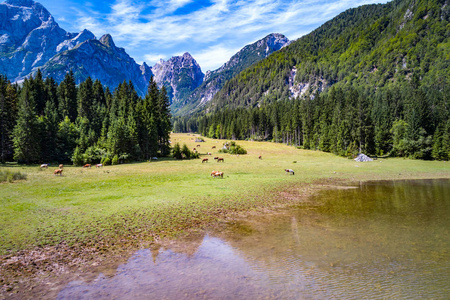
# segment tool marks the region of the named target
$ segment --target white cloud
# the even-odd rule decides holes
[[[161,54],[149,53],[144,55],[144,58],[147,63],[152,66],[156,63],[160,61],[161,59],[166,60],[168,58],[166,54]]]
[[[170,0],[164,1],[158,0],[148,1],[118,0],[111,5],[110,11],[106,16],[89,10],[85,11],[78,10],[78,23],[81,29],[87,28],[99,36],[105,33],[110,33],[118,44],[123,47],[139,61],[145,60],[154,61],[156,53],[164,58],[189,51],[199,63],[204,70],[217,68],[229,59],[233,54],[246,45],[263,37],[270,33],[275,32],[285,34],[291,39],[295,39],[319,26],[341,12],[348,8],[375,2],[370,0],[340,0],[331,2],[307,0],[258,0],[244,1],[212,0],[210,5],[188,12],[180,13],[178,9],[195,2],[191,0]],[[152,49],[152,53],[148,54],[148,49]]]
[[[201,67],[201,68],[204,73],[208,70],[215,70],[226,62],[235,54],[241,49],[239,48],[234,48],[228,47],[223,44],[218,44],[220,45],[215,45],[197,52],[190,53]]]

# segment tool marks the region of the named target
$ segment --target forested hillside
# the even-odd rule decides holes
[[[13,160],[28,163],[72,162],[76,165],[87,163],[100,163],[107,164],[127,161],[148,159],[156,155],[166,155],[170,153],[169,136],[172,127],[170,121],[169,101],[164,87],[159,90],[155,82],[151,80],[146,96],[142,100],[137,94],[132,83],[124,81],[112,93],[108,88],[104,88],[99,80],[93,81],[89,77],[77,87],[73,73],[67,73],[65,79],[58,85],[50,76],[44,81],[39,70],[37,75],[26,79],[21,87],[11,84],[4,76],[0,76],[0,162]]]
[[[371,154],[387,154],[423,158],[448,159],[450,146],[449,100],[450,62],[450,8],[447,0],[418,1],[398,0],[382,5],[369,5],[348,10],[309,34],[244,71],[226,83],[202,115],[176,119],[175,130],[182,131],[197,130],[210,136],[244,139],[248,138],[290,143],[309,149],[318,149],[344,155],[354,154],[361,151]]]

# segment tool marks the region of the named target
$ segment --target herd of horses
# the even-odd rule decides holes
[[[218,177],[223,178],[223,172],[219,171],[211,171],[211,176],[215,178]],[[54,170],[54,175],[58,175],[62,176],[63,168],[63,164],[60,164],[58,169]],[[291,169],[285,169],[285,173],[288,175],[295,175],[294,171]],[[224,162],[224,158],[216,157],[213,158],[218,162]],[[44,168],[48,169],[49,164],[41,164],[40,169]],[[82,166],[84,167],[82,168],[91,168],[91,164],[86,164]],[[100,168],[104,165],[100,163],[95,165],[96,168]],[[202,163],[208,162],[208,158],[202,158]],[[212,149],[216,149],[216,146],[212,146]],[[211,155],[211,151],[206,154]],[[257,157],[261,160],[262,156]],[[195,147],[200,147],[200,144]],[[196,148],[194,148],[194,151],[196,151]]]

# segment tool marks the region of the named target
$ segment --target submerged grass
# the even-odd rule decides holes
[[[193,135],[173,134],[172,141],[187,144],[191,149],[196,147],[202,157],[208,157],[210,162],[204,163],[199,160],[184,160],[162,159],[157,161],[110,166],[97,169],[85,169],[78,167],[64,167],[63,176],[54,176],[52,168],[41,170],[35,166],[9,166],[9,171],[26,175],[28,180],[0,184],[0,256],[37,246],[48,246],[64,243],[68,245],[80,244],[93,245],[100,242],[145,239],[154,241],[218,219],[231,212],[240,212],[277,204],[279,192],[290,186],[311,185],[316,181],[342,180],[347,181],[416,178],[450,178],[450,164],[446,162],[397,159],[387,159],[361,163],[322,152],[302,150],[276,143],[243,141],[239,142],[249,153],[241,156],[218,153],[224,141],[207,139],[205,143],[196,143]],[[212,170],[224,172],[224,178],[211,178]],[[295,176],[286,175],[283,169],[294,169]],[[213,160],[214,156],[224,157],[224,163],[218,163]],[[212,156],[207,156],[206,152],[212,152]]]

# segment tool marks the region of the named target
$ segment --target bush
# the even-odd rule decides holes
[[[111,164],[114,165],[118,165],[119,161],[119,158],[117,154],[113,157]]]
[[[222,153],[237,154],[247,154],[247,152],[244,148],[237,144],[233,141],[230,142],[228,142],[224,143],[225,148],[224,148],[218,151]]]
[[[110,165],[111,163],[111,159],[109,157],[105,157],[101,160],[101,164],[105,165],[103,166]]]
[[[179,144],[180,143],[176,143],[173,148],[172,153],[173,158],[180,159],[182,159],[182,155],[181,148]]]
[[[7,182],[5,181],[12,182],[18,180],[26,180],[27,176],[26,174],[23,174],[17,171],[18,172],[12,172],[8,170],[3,170],[5,171],[0,171],[0,182]]]
[[[184,156],[184,158],[189,159],[190,159],[192,154],[194,153],[190,151],[186,144],[184,144],[181,150],[181,152]]]
[[[73,164],[76,166],[80,166],[84,164],[84,159],[83,155],[80,150],[78,146],[75,149],[75,150],[72,157]]]

